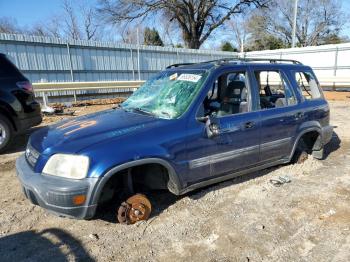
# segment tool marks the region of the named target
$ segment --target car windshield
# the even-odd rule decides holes
[[[138,111],[141,113],[150,114],[157,117],[171,119],[180,117],[187,110],[194,98],[196,96],[205,80],[207,78],[208,72],[203,70],[181,70],[175,71],[163,71],[148,81],[137,90],[121,105],[123,109],[128,110]]]

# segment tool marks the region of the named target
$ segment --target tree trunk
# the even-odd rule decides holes
[[[187,32],[183,31],[183,38],[185,43],[185,47],[187,48],[194,49],[199,49],[201,45],[201,43],[198,36]]]

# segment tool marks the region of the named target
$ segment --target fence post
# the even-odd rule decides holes
[[[71,56],[69,43],[67,41],[67,51],[69,60],[70,72],[71,77],[71,81],[74,82],[74,78],[73,69],[72,60]],[[76,91],[74,89],[73,93],[75,104],[77,101]]]
[[[42,92],[42,95],[44,108],[47,108],[48,104],[48,99],[45,92]]]
[[[130,50],[130,55],[132,70],[132,77],[134,78],[132,78],[135,82],[135,72],[134,67],[133,52],[131,47]]]
[[[335,59],[333,72],[333,76],[336,77],[337,73],[338,59],[338,47],[336,47],[335,55]],[[337,83],[333,82],[333,91],[336,91],[336,84]]]
[[[140,49],[139,34],[139,29],[137,26],[137,56],[138,72],[138,80],[141,80],[140,73]]]

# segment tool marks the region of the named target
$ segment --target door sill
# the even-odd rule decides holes
[[[256,166],[239,171],[222,176],[218,177],[217,177],[196,183],[189,186],[180,191],[180,195],[187,193],[196,189],[197,189],[210,185],[218,183],[238,177],[246,174],[249,173],[268,168],[274,166],[282,164],[285,164],[289,162],[288,159],[279,159],[279,160],[268,163],[261,165]]]

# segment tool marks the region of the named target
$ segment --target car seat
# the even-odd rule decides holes
[[[218,116],[222,116],[227,115],[234,114],[247,111],[247,90],[245,86],[245,83],[241,81],[233,81],[228,84],[228,85],[225,91],[225,94],[222,102],[221,103],[220,109],[218,112]]]

